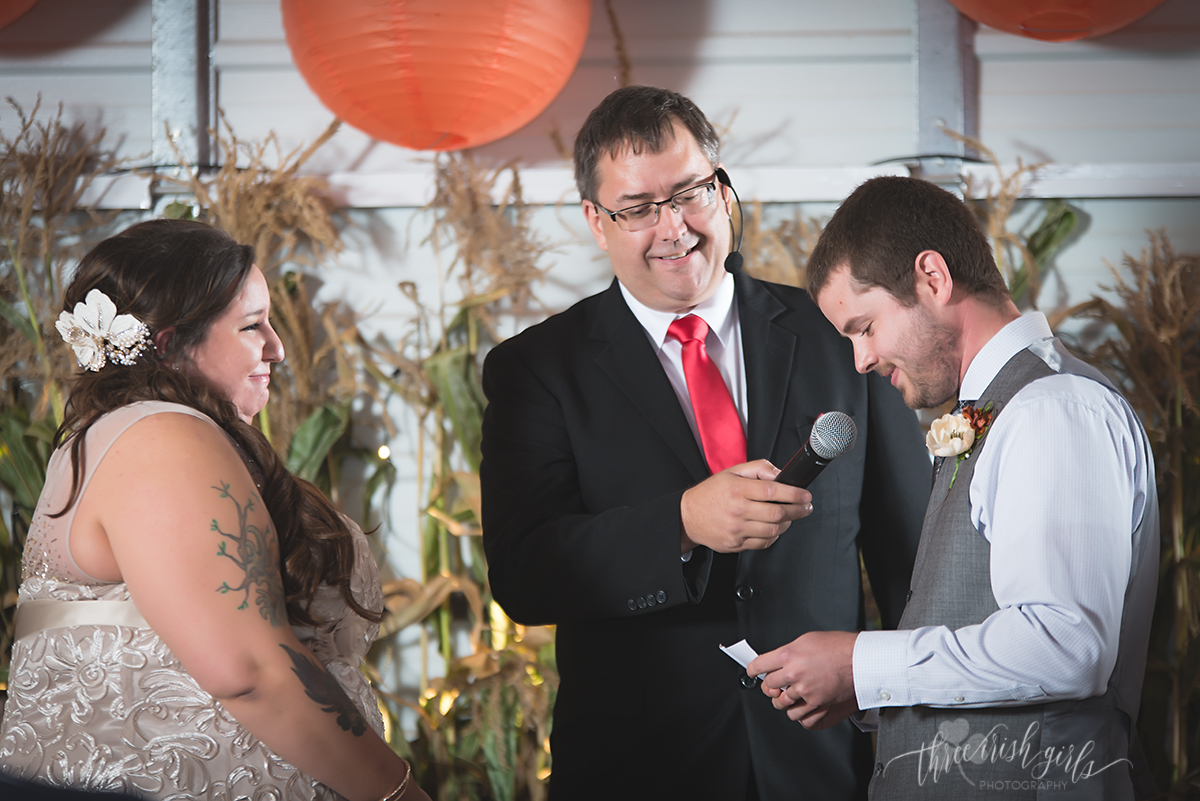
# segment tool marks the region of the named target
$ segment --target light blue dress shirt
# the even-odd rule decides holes
[[[1018,391],[988,432],[970,486],[971,520],[991,545],[990,578],[999,609],[981,623],[956,630],[933,626],[907,631],[862,632],[854,645],[853,670],[857,701],[862,710],[887,706],[996,707],[1102,695],[1117,657],[1125,590],[1130,578],[1132,538],[1155,486],[1150,447],[1132,409],[1121,396],[1089,378],[1059,374],[1036,380]],[[1002,367],[1018,352],[1028,347],[1053,367],[1055,363],[1051,332],[1044,316],[1034,312],[1010,323],[989,341],[970,364],[960,391],[960,399],[978,399]]]

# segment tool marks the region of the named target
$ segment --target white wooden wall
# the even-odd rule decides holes
[[[825,214],[871,170],[903,171],[895,165],[871,169],[874,162],[914,155],[916,148],[914,0],[613,0],[637,82],[668,86],[690,95],[726,133],[723,156],[744,198],[799,202],[805,214]],[[1132,27],[1098,40],[1049,45],[980,28],[975,42],[980,61],[980,136],[1005,162],[1046,160],[1098,170],[1118,165],[1120,197],[1098,197],[1078,181],[1086,226],[1077,241],[1059,257],[1045,307],[1083,300],[1109,279],[1106,264],[1143,249],[1146,229],[1166,227],[1179,251],[1200,251],[1200,1],[1168,0]],[[67,118],[107,128],[109,138],[135,164],[150,163],[150,0],[41,0],[27,15],[0,32],[0,93],[30,108],[40,94],[44,108],[62,103]],[[429,220],[416,208],[429,197],[429,155],[382,144],[346,127],[312,161],[312,171],[334,175],[349,204],[368,207],[349,212],[348,250],[325,279],[323,295],[374,312],[369,326],[384,336],[397,336],[410,314],[396,283],[415,280],[428,301],[436,297],[438,259],[422,242]],[[277,0],[219,0],[215,50],[219,103],[240,138],[255,140],[274,130],[287,148],[315,138],[331,119],[290,63]],[[561,95],[538,118],[508,138],[476,149],[486,164],[519,159],[533,193],[546,201],[573,200],[568,168],[548,136],[555,129],[569,142],[589,109],[618,84],[613,36],[602,0],[595,0],[591,29],[581,62]],[[586,233],[576,206],[539,212],[538,224],[548,238],[561,244],[541,297],[553,311],[607,284],[608,267]],[[399,572],[416,575],[415,437],[410,424],[391,445],[402,474],[383,526]],[[356,434],[365,445],[383,444],[384,436],[364,411]],[[1157,172],[1180,177],[1185,187],[1162,194],[1162,182],[1138,181]],[[0,106],[0,131],[12,135],[17,115]]]

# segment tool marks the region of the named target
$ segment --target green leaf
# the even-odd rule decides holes
[[[1025,262],[1014,273],[1010,290],[1014,299],[1020,299],[1029,287],[1031,275],[1038,271],[1051,260],[1066,239],[1073,233],[1079,222],[1079,215],[1066,201],[1058,200],[1050,203],[1046,206],[1042,221],[1026,240],[1026,246],[1033,259],[1033,263]]]
[[[165,206],[162,213],[163,217],[170,219],[178,219],[191,220],[195,219],[195,208],[192,203],[180,201],[173,201]]]
[[[370,510],[376,493],[382,486],[392,484],[398,474],[395,464],[389,460],[378,460],[377,466],[373,473],[367,478],[362,492],[363,508],[362,522],[366,525],[366,521],[370,520]]]
[[[37,339],[33,325],[27,317],[16,310],[14,306],[2,298],[0,298],[0,315],[27,338],[32,343],[36,343]]]
[[[0,482],[12,493],[14,502],[25,509],[32,510],[35,506],[45,481],[45,472],[48,456],[36,437],[28,437],[27,432],[32,428],[24,410],[19,408],[4,409],[0,421]]]
[[[483,411],[486,403],[481,387],[473,354],[465,346],[433,354],[424,363],[427,372],[436,387],[443,403],[464,457],[473,473],[478,471],[481,458],[481,434]]]
[[[349,422],[349,404],[344,404],[336,406],[328,405],[318,408],[302,423],[295,433],[289,447],[287,468],[296,475],[311,481],[315,480],[330,451],[339,438],[346,432]]]
[[[1048,205],[1042,222],[1029,237],[1026,244],[1034,258],[1041,264],[1050,258],[1073,232],[1078,225],[1079,219],[1077,212],[1065,201],[1059,200]]]
[[[48,417],[31,422],[26,429],[26,436],[36,440],[39,446],[44,446],[45,461],[47,464],[52,450],[54,437],[57,431],[57,427],[52,418]]]

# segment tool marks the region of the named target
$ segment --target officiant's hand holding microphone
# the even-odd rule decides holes
[[[809,438],[782,470],[763,459],[736,465],[719,472],[684,493],[681,502],[681,553],[701,544],[717,552],[728,553],[768,548],[787,529],[791,522],[811,514],[813,509],[812,494],[806,488],[833,459],[850,450],[856,440],[856,429],[852,419],[842,412],[828,412],[817,417]]]
[[[698,546],[706,546],[718,553],[731,553],[769,548],[789,526],[791,521],[805,517],[812,512],[812,496],[807,490],[774,482],[779,470],[767,460],[763,459],[732,466],[715,474],[684,492],[681,502],[681,552],[686,552]]]

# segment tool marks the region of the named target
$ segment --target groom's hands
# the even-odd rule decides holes
[[[811,729],[825,729],[858,711],[853,678],[853,650],[858,633],[816,631],[805,634],[788,644],[758,657],[747,666],[747,674],[751,676],[766,674],[762,683],[763,692],[769,696],[777,709],[785,710],[789,718]]]

